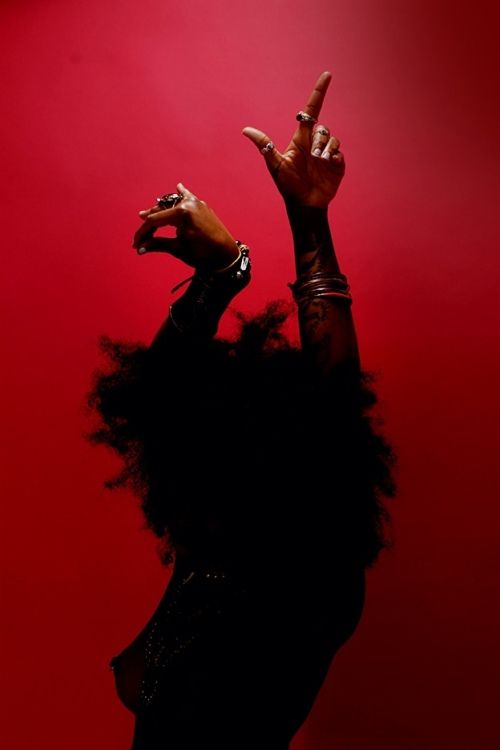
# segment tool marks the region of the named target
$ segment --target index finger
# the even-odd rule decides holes
[[[183,222],[185,218],[185,211],[184,207],[177,206],[172,208],[162,209],[149,213],[145,219],[144,224],[152,225],[156,227],[160,226],[169,225],[179,227]]]
[[[152,238],[155,232],[159,227],[169,225],[177,227],[181,226],[185,218],[185,212],[183,208],[179,207],[162,210],[155,213],[150,213],[144,220],[142,225],[137,231],[134,236],[133,247],[139,247],[143,241]]]
[[[332,77],[331,72],[325,71],[320,75],[304,109],[307,114],[313,117],[317,120],[319,116],[326,93]]]

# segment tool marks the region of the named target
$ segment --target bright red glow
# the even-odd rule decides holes
[[[323,120],[341,140],[347,163],[346,179],[331,210],[334,239],[343,271],[349,276],[364,366],[382,371],[379,388],[387,431],[400,453],[400,495],[395,514],[397,546],[370,576],[367,606],[359,630],[337,658],[312,715],[294,744],[294,750],[416,750],[490,748],[498,745],[495,656],[500,620],[493,580],[499,563],[498,524],[498,328],[498,44],[493,2],[468,6],[450,2],[378,0],[246,3],[85,0],[11,0],[1,5],[3,103],[1,200],[4,211],[4,290],[0,298],[5,322],[2,377],[4,447],[3,514],[4,743],[9,750],[122,750],[130,744],[132,720],[117,700],[107,662],[145,624],[165,585],[165,575],[133,502],[100,488],[115,466],[112,457],[87,445],[81,435],[88,426],[81,408],[97,358],[98,334],[149,340],[167,312],[171,287],[188,274],[176,260],[160,256],[137,257],[130,244],[140,210],[181,180],[215,209],[234,235],[251,245],[255,271],[252,286],[238,301],[240,308],[257,311],[269,298],[290,296],[286,283],[293,279],[293,261],[285,214],[257,151],[240,133],[245,124],[266,130],[278,146],[285,146],[310,87],[322,69],[334,72]]]

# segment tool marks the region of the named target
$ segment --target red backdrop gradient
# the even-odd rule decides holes
[[[341,139],[348,167],[345,182],[330,212],[341,268],[349,275],[364,366],[382,371],[379,386],[386,429],[400,453],[400,496],[395,509],[396,547],[370,575],[366,610],[358,631],[337,658],[313,712],[293,746],[295,750],[414,750],[494,748],[500,740],[497,717],[499,607],[493,584],[499,563],[498,456],[498,304],[499,70],[495,3],[377,0],[248,3],[218,0],[175,3],[164,0],[11,0],[1,4],[2,149],[3,273],[2,459],[2,587],[3,747],[13,750],[85,750],[89,747],[118,750],[129,747],[132,719],[115,696],[107,659],[128,643],[150,615],[165,584],[165,572],[131,498],[104,492],[100,483],[117,466],[110,455],[85,444],[82,404],[97,357],[98,334],[149,340],[165,314],[173,284],[187,274],[177,261],[163,256],[137,257],[130,245],[139,210],[180,180],[212,205],[235,235],[251,245],[255,269],[253,285],[237,301],[241,309],[256,310],[272,297],[288,297],[287,283],[294,275],[285,213],[255,148],[239,133],[247,123],[266,130],[280,147],[288,141],[295,115],[320,71],[330,68],[334,78],[322,118]]]

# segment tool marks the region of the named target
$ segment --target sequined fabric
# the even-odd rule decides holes
[[[237,601],[245,597],[246,587],[237,577],[216,567],[180,564],[175,570],[166,592],[155,613],[143,631],[127,649],[112,658],[109,663],[110,668],[114,671],[119,695],[128,708],[136,713],[153,703],[161,685],[168,681],[168,676],[183,669],[184,662],[191,660],[203,641],[207,642],[223,618],[228,616],[230,610],[235,608]],[[126,684],[130,677],[137,682],[138,673],[140,677],[139,687]]]
[[[325,596],[325,580],[321,573],[298,572],[285,578],[277,571],[269,571],[265,579],[247,577],[239,572],[185,566],[175,572],[165,595],[153,617],[135,642],[114,660],[118,693],[127,695],[128,706],[137,715],[132,750],[199,750],[201,746],[244,750],[257,747],[272,750],[285,750],[311,708],[336,651],[355,629],[363,607],[364,577],[361,572],[340,575],[337,581],[329,581],[329,595]],[[123,690],[123,681],[134,682],[134,689]]]
[[[163,672],[173,667],[181,666],[185,654],[194,651],[198,641],[217,627],[217,621],[224,616],[238,594],[243,594],[237,588],[233,578],[220,570],[209,570],[201,568],[179,576],[169,591],[169,595],[159,608],[149,627],[145,647],[145,675],[141,685],[140,696],[141,705],[149,706],[157,695]]]

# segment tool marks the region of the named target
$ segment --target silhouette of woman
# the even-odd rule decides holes
[[[283,303],[271,303],[262,314],[250,319],[239,314],[240,332],[234,341],[215,338],[219,321],[231,300],[250,282],[249,248],[233,238],[211,209],[182,184],[140,215],[143,222],[133,242],[140,253],[166,250],[196,269],[185,292],[170,307],[168,317],[149,347],[102,339],[111,366],[97,374],[89,401],[101,419],[92,440],[111,446],[123,458],[123,470],[108,486],[129,486],[139,495],[148,525],[163,544],[163,562],[174,565],[172,576],[156,611],[134,642],[111,660],[119,696],[136,717],[132,750],[190,750],[196,748],[285,750],[310,711],[336,652],[355,630],[362,613],[366,567],[373,564],[386,542],[384,501],[395,494],[393,453],[387,440],[376,430],[370,411],[376,402],[372,376],[361,370],[347,279],[340,271],[331,238],[327,209],[343,178],[344,162],[337,137],[317,121],[331,75],[323,72],[317,82],[287,149],[281,154],[265,133],[249,127],[242,132],[258,147],[286,206],[294,243],[297,280],[291,286],[298,312],[301,348],[290,345],[281,329],[289,311]],[[160,238],[154,232],[165,224],[177,227],[177,238]]]

